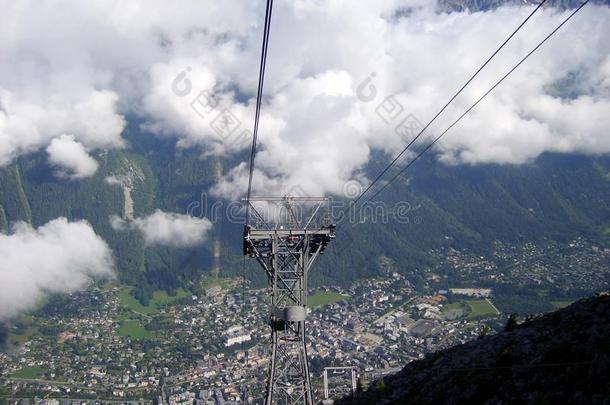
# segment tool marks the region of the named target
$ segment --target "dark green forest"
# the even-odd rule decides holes
[[[394,270],[408,275],[417,286],[422,280],[417,270],[435,263],[428,251],[444,247],[464,248],[483,254],[488,252],[494,239],[516,244],[549,240],[563,242],[580,237],[607,245],[610,222],[610,156],[590,157],[574,155],[546,154],[527,164],[517,166],[507,165],[449,166],[439,163],[431,153],[421,159],[412,169],[379,196],[377,201],[356,212],[356,219],[338,222],[337,237],[317,263],[311,278],[312,285],[348,283],[358,278],[383,274],[382,257],[391,259]],[[146,215],[158,208],[165,211],[210,216],[215,199],[203,196],[215,182],[215,167],[229,169],[246,156],[235,156],[230,159],[202,157],[199,152],[176,149],[173,141],[142,133],[137,129],[129,128],[124,135],[129,143],[129,148],[99,153],[96,158],[100,166],[94,177],[77,181],[55,178],[42,153],[27,156],[0,170],[0,227],[6,232],[14,221],[25,221],[37,227],[56,217],[64,216],[71,220],[86,219],[108,243],[114,252],[120,281],[135,286],[134,295],[145,303],[156,288],[172,291],[179,287],[189,288],[193,280],[210,272],[212,265],[211,243],[191,249],[147,248],[137,231],[114,231],[108,222],[111,215],[124,215],[124,200],[121,188],[103,181],[108,176],[135,172],[132,188],[135,217]],[[241,241],[242,225],[226,220],[221,208],[214,217],[213,237],[221,240],[221,276],[241,275]],[[364,170],[372,177],[387,163],[389,156],[378,154]],[[265,282],[264,276],[253,261],[249,261],[246,275],[258,286]],[[396,204],[407,207],[397,222]]]

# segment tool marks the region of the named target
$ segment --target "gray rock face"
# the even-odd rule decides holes
[[[492,9],[506,5],[535,5],[539,3],[539,1],[533,0],[439,0],[439,11],[447,12],[458,11],[463,11],[467,10],[472,11],[483,11]],[[570,9],[575,8],[582,4],[583,0],[548,0],[545,7],[553,7],[561,9]],[[609,0],[593,0],[589,3],[600,4],[610,4]]]

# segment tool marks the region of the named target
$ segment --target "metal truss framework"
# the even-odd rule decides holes
[[[356,393],[357,387],[357,383],[356,379],[357,375],[355,367],[351,366],[342,366],[340,367],[325,367],[323,372],[324,386],[324,399],[328,400],[332,397],[337,397],[341,398],[347,395],[349,395],[353,397]],[[337,387],[329,388],[329,371],[334,374],[339,374],[343,375],[344,373],[349,372],[350,383],[349,387],[344,386],[342,387]]]
[[[244,233],[244,255],[255,257],[268,276],[271,298],[269,323],[271,328],[270,360],[265,401],[266,405],[275,404],[302,404],[313,405],[305,335],[305,322],[307,311],[307,285],[308,273],[317,256],[322,253],[335,234],[335,226],[328,223],[327,216],[320,222],[321,208],[329,199],[317,198],[286,198],[251,198],[248,202],[254,215],[254,221],[246,226]],[[284,214],[275,212],[275,222],[271,227],[252,203],[280,203],[285,209]],[[302,203],[308,206],[310,213],[302,220],[294,210],[294,203]]]

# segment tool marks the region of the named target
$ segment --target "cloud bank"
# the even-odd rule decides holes
[[[0,16],[0,166],[24,154],[47,147],[63,134],[71,134],[82,148],[73,148],[74,157],[60,159],[73,176],[84,176],[82,151],[123,147],[124,116],[137,117],[144,131],[177,139],[179,148],[197,148],[204,154],[231,154],[247,148],[252,124],[264,1],[239,0],[234,2],[186,1],[176,5],[159,0],[116,2],[98,0],[83,2],[60,0],[45,2],[0,0],[3,12]],[[532,5],[501,7],[492,11],[439,13],[435,2],[420,0],[385,0],[366,2],[298,0],[276,2],[270,42],[254,193],[279,194],[297,186],[309,194],[342,193],[345,183],[353,179],[366,182],[361,171],[374,150],[395,154],[408,142],[416,122],[425,123],[532,10]],[[452,164],[504,163],[524,163],[547,151],[597,154],[610,152],[609,124],[610,92],[610,7],[589,4],[446,137],[437,151],[444,162]],[[537,14],[429,130],[431,136],[441,131],[568,14],[547,7]],[[217,194],[228,198],[243,195],[246,170],[238,163],[214,189]]]
[[[0,297],[0,322],[33,308],[47,293],[69,293],[84,288],[93,277],[113,277],[114,265],[111,251],[105,241],[96,234],[88,222],[84,221],[70,222],[61,216],[36,229],[23,222],[15,224],[10,234],[0,234]]]
[[[92,176],[96,171],[98,167],[96,160],[91,157],[83,145],[75,140],[74,136],[64,134],[57,138],[54,138],[46,149],[50,163],[58,168],[57,173],[60,177],[67,177],[73,179],[78,179]]]
[[[212,227],[212,223],[206,218],[196,218],[188,215],[173,213],[167,213],[157,209],[153,214],[145,217],[137,218],[132,221],[127,221],[115,216],[110,217],[111,226],[118,231],[134,229],[140,232],[144,238],[146,245],[150,246],[159,245],[180,248],[192,247],[204,243],[207,239],[207,235]]]

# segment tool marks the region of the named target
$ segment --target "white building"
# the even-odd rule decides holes
[[[225,347],[229,347],[236,344],[240,344],[251,340],[251,335],[247,332],[240,326],[233,326],[227,330],[226,334],[226,338]]]

